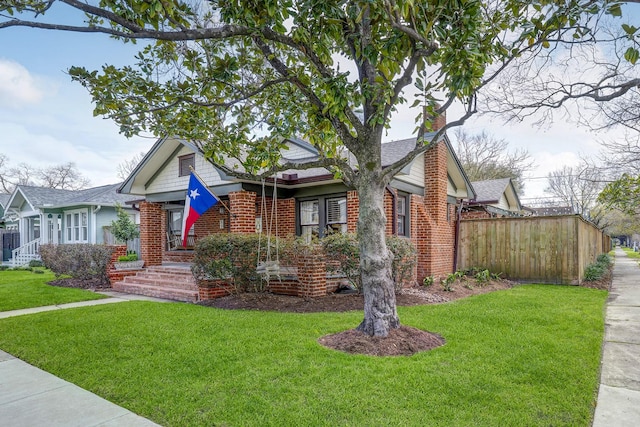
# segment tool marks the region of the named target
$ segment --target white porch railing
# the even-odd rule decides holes
[[[11,263],[12,267],[17,267],[21,266],[28,265],[31,260],[40,260],[39,250],[40,242],[40,237],[27,243],[17,248],[12,251],[12,256]]]

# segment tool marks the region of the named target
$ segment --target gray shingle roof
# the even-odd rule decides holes
[[[415,148],[416,140],[415,137],[406,139],[386,142],[381,145],[381,150],[382,166],[385,167],[390,165],[404,157],[408,153]],[[329,171],[323,168],[312,168],[312,169],[292,171],[289,172],[296,172],[299,178],[306,178],[327,175]],[[357,163],[355,158],[351,153],[347,153],[350,163],[355,165]],[[425,134],[425,138],[428,140],[437,134],[435,132],[431,133]],[[308,161],[312,161],[317,160],[318,157],[308,158]],[[303,158],[301,162],[305,162]]]
[[[381,154],[383,166],[388,166],[399,160],[412,150],[415,148],[417,138],[414,137],[406,139],[388,142],[382,144],[382,149]],[[424,139],[431,141],[436,134],[436,132],[431,132],[424,135]]]
[[[27,200],[32,204],[34,208],[53,207],[59,207],[75,205],[98,205],[103,204],[108,205],[123,204],[128,201],[135,200],[136,197],[117,193],[116,191],[120,184],[113,184],[81,190],[69,190],[55,189],[31,186],[18,186]]]
[[[488,180],[471,182],[471,184],[475,190],[477,195],[475,200],[479,202],[496,202],[500,200],[510,182],[510,178],[504,178],[500,179]]]
[[[572,215],[576,213],[571,206],[562,206],[560,207],[540,207],[528,208],[537,216],[544,216],[565,215]]]
[[[11,195],[10,194],[0,193],[0,207],[4,208],[8,202],[10,198]]]

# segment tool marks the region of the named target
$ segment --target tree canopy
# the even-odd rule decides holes
[[[17,185],[27,185],[61,189],[74,190],[86,188],[90,185],[90,180],[82,175],[78,170],[76,165],[72,162],[40,168],[25,163],[21,163],[14,166],[10,166],[10,158],[5,154],[0,153],[0,192],[11,193]]]
[[[108,64],[98,71],[72,66],[69,74],[89,90],[95,104],[95,113],[112,118],[126,136],[148,131],[160,136],[171,135],[193,141],[210,161],[232,176],[250,178],[280,169],[326,167],[359,192],[358,229],[366,316],[358,329],[372,335],[387,335],[390,328],[399,327],[391,278],[391,255],[385,246],[383,194],[392,177],[431,146],[449,128],[459,125],[477,111],[478,93],[517,62],[551,52],[560,44],[592,43],[598,21],[605,15],[620,15],[620,2],[581,0],[430,1],[398,0],[365,1],[265,0],[215,0],[198,3],[169,0],[138,1],[106,0],[88,4],[77,0],[16,0],[0,2],[0,30],[16,26],[108,34],[125,41],[146,40],[133,65],[117,68]],[[416,145],[404,157],[383,169],[381,159],[381,142],[393,116],[401,112],[415,117]],[[304,137],[318,150],[317,160],[305,163],[280,161],[284,137]],[[86,22],[77,25],[47,21],[47,13],[54,8],[67,6],[86,13]],[[464,112],[427,139],[431,118],[447,111],[454,103],[462,104]],[[245,170],[230,168],[224,161],[229,157],[237,159]],[[357,161],[349,162],[346,149]]]

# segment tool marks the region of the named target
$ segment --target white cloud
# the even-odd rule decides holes
[[[16,62],[0,58],[0,105],[8,107],[18,108],[27,105],[39,103],[45,95],[46,90],[42,80],[30,74],[26,68]]]

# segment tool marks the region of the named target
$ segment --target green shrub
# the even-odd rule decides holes
[[[328,270],[343,274],[356,289],[361,290],[361,279],[359,249],[359,243],[355,233],[334,233],[320,240],[327,262]],[[417,252],[415,247],[409,239],[395,236],[386,236],[386,243],[387,247],[393,255],[392,268],[392,277],[396,291],[401,290],[404,284],[412,278],[414,268],[417,263]]]
[[[591,264],[586,267],[584,275],[584,280],[588,282],[596,281],[600,280],[606,276],[609,272],[613,264],[611,257],[607,253],[603,253],[598,256],[596,262]]]
[[[423,279],[422,283],[424,287],[428,287],[432,286],[435,281],[435,280],[434,276],[427,276]]]
[[[43,267],[44,265],[42,261],[40,260],[31,260],[28,265],[33,268],[36,267]]]
[[[34,269],[31,271],[35,274],[44,274],[45,271],[41,269]]]
[[[476,283],[481,284],[487,283],[492,277],[488,269],[484,269],[477,272],[474,276]]]
[[[411,241],[406,238],[395,236],[387,236],[386,241],[387,246],[394,256],[392,264],[392,275],[394,282],[396,291],[401,290],[405,283],[412,279],[414,267],[417,265],[417,250]]]
[[[227,234],[221,233],[203,237],[196,244],[192,271],[197,280],[223,279],[238,292],[250,292],[263,291],[267,283],[264,276],[257,271],[257,265],[267,262],[267,238],[258,234]],[[297,266],[299,256],[306,253],[315,253],[319,251],[318,256],[324,256],[327,266],[327,271],[343,275],[356,289],[361,290],[359,247],[355,234],[344,233],[335,233],[322,239],[317,243],[306,243],[301,239],[287,238],[271,239],[271,260],[275,262],[275,254],[279,253],[280,265]],[[417,261],[415,248],[407,238],[387,237],[387,244],[394,257],[392,264],[392,275],[397,290],[411,277]]]
[[[360,261],[359,250],[359,244],[356,235],[352,233],[334,233],[325,237],[320,241],[327,263],[327,269],[332,272],[336,273],[343,274],[346,278],[354,287],[360,291],[362,287],[360,270],[359,265]]]
[[[120,205],[116,205],[117,219],[111,222],[110,231],[116,239],[118,241],[125,244],[129,241],[139,236],[139,231],[136,225],[124,209]]]
[[[596,262],[607,266],[607,267],[612,265],[614,263],[613,262],[609,254],[605,253],[602,253],[597,257]]]
[[[456,271],[456,272],[448,274],[445,278],[441,280],[441,285],[443,286],[443,290],[448,292],[452,292],[453,290],[452,285],[457,281],[465,277],[465,273],[462,271]]]
[[[592,263],[586,267],[584,277],[584,281],[596,281],[601,279],[604,275],[606,270],[604,265],[600,263]]]
[[[139,261],[138,260],[138,254],[134,251],[127,251],[127,255],[119,256],[117,260],[119,262]]]
[[[0,265],[0,271],[3,271],[9,269],[9,266],[5,265]]]
[[[97,279],[104,284],[108,283],[107,266],[111,258],[114,248],[105,245],[85,244],[61,244],[57,245],[45,244],[40,246],[39,251],[44,265],[48,268],[58,277],[65,275],[80,279]]]
[[[258,234],[232,234],[220,233],[204,237],[196,242],[192,271],[197,280],[223,279],[238,292],[260,292],[265,290],[268,283],[268,277],[258,272],[258,265],[267,263],[267,238]],[[271,261],[275,263],[277,254],[282,264],[295,265],[297,254],[304,252],[301,241],[292,239],[272,238],[270,243]]]

